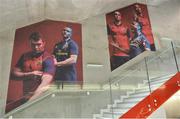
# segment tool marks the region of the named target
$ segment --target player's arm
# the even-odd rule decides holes
[[[24,55],[22,55],[19,59],[15,67],[13,68],[12,73],[15,77],[19,77],[19,78],[23,77],[32,76],[42,76],[42,72],[40,71],[25,72],[21,69],[23,69],[24,57]]]
[[[42,71],[37,71],[27,72],[23,72],[20,68],[16,67],[14,69],[13,67],[13,72],[14,76],[19,77],[19,78],[22,77],[35,76],[42,76],[43,71],[42,73]]]
[[[55,58],[55,64],[58,66],[65,66],[73,64],[77,62],[77,57],[79,56],[75,55],[70,55],[70,58],[67,59],[63,61],[57,62]]]
[[[129,53],[129,49],[125,49],[119,46],[119,44],[114,42],[109,43],[114,47],[121,51],[125,53]]]
[[[41,83],[35,91],[34,94],[30,99],[30,100],[34,100],[35,99],[39,96],[44,92],[47,90],[48,90],[49,86],[53,80],[53,77],[55,73],[55,69],[54,62],[52,57],[50,57],[46,59],[43,63],[43,68],[44,66],[43,73],[43,74],[41,78]]]
[[[144,37],[143,45],[146,51],[150,51],[151,49],[150,48],[150,44],[146,37]]]
[[[114,42],[115,42],[115,40],[114,35],[117,34],[110,29],[112,29],[110,24],[108,24],[107,27],[108,40],[111,42],[111,41]]]
[[[33,100],[40,96],[42,93],[49,89],[49,85],[50,85],[53,79],[53,76],[49,74],[43,74],[42,78],[40,79],[42,79],[41,83],[35,91],[33,96],[29,99],[32,100]]]

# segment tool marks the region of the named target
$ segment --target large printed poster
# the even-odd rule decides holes
[[[107,29],[109,45],[110,58],[111,66],[111,71],[112,71],[125,63],[130,60],[134,58],[138,55],[145,51],[155,51],[155,48],[153,36],[150,22],[146,5],[136,3],[136,4],[131,5],[124,8],[122,8],[106,14]]]
[[[82,40],[81,28],[81,24],[57,21],[46,20],[41,22],[17,29],[15,35],[13,51],[11,66],[11,70],[9,82],[8,93],[7,98],[6,113],[23,104],[26,102],[33,100],[37,98],[49,89],[50,86],[54,81],[59,82],[68,83],[72,84],[83,81],[82,62],[82,45],[81,38]]]

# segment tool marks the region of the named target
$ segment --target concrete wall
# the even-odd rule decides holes
[[[179,35],[180,27],[180,9],[179,4],[180,6],[180,1],[178,0],[166,0],[159,2],[154,0],[152,1],[150,0],[148,3],[148,7],[151,23],[154,34],[157,39],[155,40],[162,39],[164,37],[170,38],[171,39],[180,41],[180,33]],[[156,6],[155,2],[157,2],[158,4]]]
[[[30,24],[38,22],[42,20],[44,20],[44,0],[27,0],[29,1],[23,0],[12,0],[14,1],[6,0],[1,0],[0,11],[1,11],[0,20],[0,31],[3,31],[4,29],[19,28],[27,25]]]
[[[56,92],[54,97],[51,95],[40,101],[39,101],[32,105],[12,115],[13,118],[58,118],[92,118],[93,116],[93,114],[97,114],[100,113],[100,109],[105,108],[107,108],[107,104],[111,104],[110,93],[109,89],[105,90],[93,91],[89,91],[89,92],[88,96],[86,91],[78,92],[71,91],[67,92]],[[124,95],[126,94],[114,89],[114,93],[116,91],[116,95],[117,97],[120,95]]]
[[[99,113],[100,109],[107,105],[106,104],[110,103],[109,92],[110,91],[104,91],[90,92],[90,94],[88,96],[86,91],[82,92],[75,92],[71,91],[73,92],[63,92],[55,93],[55,97],[52,97],[51,95],[31,106],[23,110],[12,115],[15,118],[22,118],[20,117],[27,118],[71,118],[81,118],[79,117],[86,118],[92,118],[94,112],[95,113]]]
[[[5,30],[0,32],[0,43],[1,41],[0,46],[0,118],[4,113],[4,109],[6,101],[7,91],[8,85],[8,81],[10,69],[11,55],[13,44],[13,40],[12,40],[14,36],[14,30],[12,29],[5,29]]]
[[[46,3],[42,0],[20,0],[16,1],[2,0],[0,1],[4,4],[0,4],[0,12],[1,10],[0,19],[0,79],[0,100],[0,114],[3,115],[6,98],[7,89],[10,69],[9,70],[11,59],[14,33],[15,29],[34,23],[38,22],[45,19],[45,18],[49,18],[59,20],[66,20],[73,15],[69,13],[73,12],[69,10],[63,19],[60,15],[64,15],[66,14],[57,14],[65,9],[51,9],[55,6],[60,7],[58,1],[54,2],[46,1]],[[82,18],[85,20],[79,19],[71,19],[71,20],[76,20],[82,23],[83,27],[83,59],[84,67],[83,65],[84,73],[84,78],[86,82],[90,82],[103,81],[108,79],[110,69],[107,38],[106,33],[105,18],[104,14],[102,14],[97,16],[88,18],[86,17]],[[180,6],[180,0],[166,0],[161,2],[157,4],[153,4],[154,0],[148,0],[148,8],[152,27],[155,39],[156,44],[160,45],[165,41],[160,41],[165,37],[175,40],[180,40],[180,9],[179,4]],[[113,10],[121,7],[120,2],[114,1],[113,5],[111,2],[107,8],[107,11]],[[89,63],[97,63],[105,65],[99,68],[88,67],[85,65]],[[106,12],[106,5],[98,10],[102,13]],[[78,16],[82,9],[80,9],[75,16]],[[90,13],[86,16],[91,16],[92,14]],[[89,10],[95,10],[94,8],[88,9]],[[144,0],[139,0],[140,2],[144,2]],[[67,11],[68,9],[72,10],[71,6],[70,8],[66,9]],[[131,3],[136,2],[132,0]],[[125,0],[123,3],[126,3]],[[99,2],[99,6],[101,5]],[[126,5],[128,4],[121,4]]]
[[[180,105],[180,91],[177,92],[163,104],[163,108],[166,110],[166,114],[168,118],[173,118],[178,119],[180,116],[179,103]]]
[[[85,0],[87,1],[81,0],[67,0],[69,1],[61,0],[54,0],[48,1],[50,0],[45,0],[45,15],[46,19],[52,19],[57,20],[70,21],[79,22],[86,19],[90,18],[93,16],[98,16],[96,15],[107,13],[116,9],[122,8],[123,7],[134,3],[138,1],[136,0],[110,0],[106,1],[102,0]],[[144,1],[146,0],[141,0]]]
[[[106,26],[105,15],[100,15],[98,16],[89,18],[83,21],[82,22],[82,37],[83,43],[82,41],[83,47],[83,64],[84,78],[83,78],[85,82],[103,82],[107,80],[108,80],[110,71],[109,51],[108,46],[108,42]],[[93,67],[89,66],[88,68],[88,64],[99,64],[104,65],[101,67]]]
[[[0,9],[1,14],[0,15],[0,116],[1,118],[3,114],[4,115],[6,101],[7,91],[9,79],[10,66],[11,62],[11,58],[13,46],[15,31],[15,29],[22,27],[26,25],[38,22],[44,19],[44,0],[38,0],[40,1],[34,0],[28,0],[30,1],[22,0],[15,1],[5,0],[1,0]]]

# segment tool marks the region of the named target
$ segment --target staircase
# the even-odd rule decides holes
[[[150,92],[149,85],[147,80],[144,80],[143,83],[138,85],[138,88],[137,88],[130,92],[129,93],[128,91],[126,96],[121,96],[120,99],[116,100],[114,100],[114,104],[112,105],[108,105],[106,109],[101,109],[100,114],[95,114],[93,115],[93,119],[118,119],[120,117],[130,109],[138,103],[143,99],[150,94]],[[175,75],[174,74],[163,76],[162,77],[152,78],[150,80],[150,84],[151,92],[152,92],[158,88],[165,82],[171,78],[171,77]]]

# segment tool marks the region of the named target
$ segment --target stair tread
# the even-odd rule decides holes
[[[119,113],[123,113],[127,111],[127,109],[114,109],[113,108],[113,112],[112,111],[112,110],[106,109],[108,110],[103,110],[103,112],[107,113]]]
[[[122,98],[121,96],[122,100],[123,99],[122,103],[121,101],[115,101],[115,102],[112,107],[113,109],[113,112],[112,111],[112,110],[108,109],[104,109],[101,115],[102,116],[100,116],[95,119],[114,119],[118,118],[117,119],[123,114],[142,100],[150,94],[149,86],[148,85],[148,81],[144,81],[144,83],[139,85],[139,88],[137,88],[133,91],[135,92],[127,93],[127,97]],[[175,74],[171,74],[171,75],[160,77],[152,78],[150,79],[150,83],[151,91],[154,91],[155,90],[168,80]],[[113,114],[113,118],[112,115],[112,113]]]

